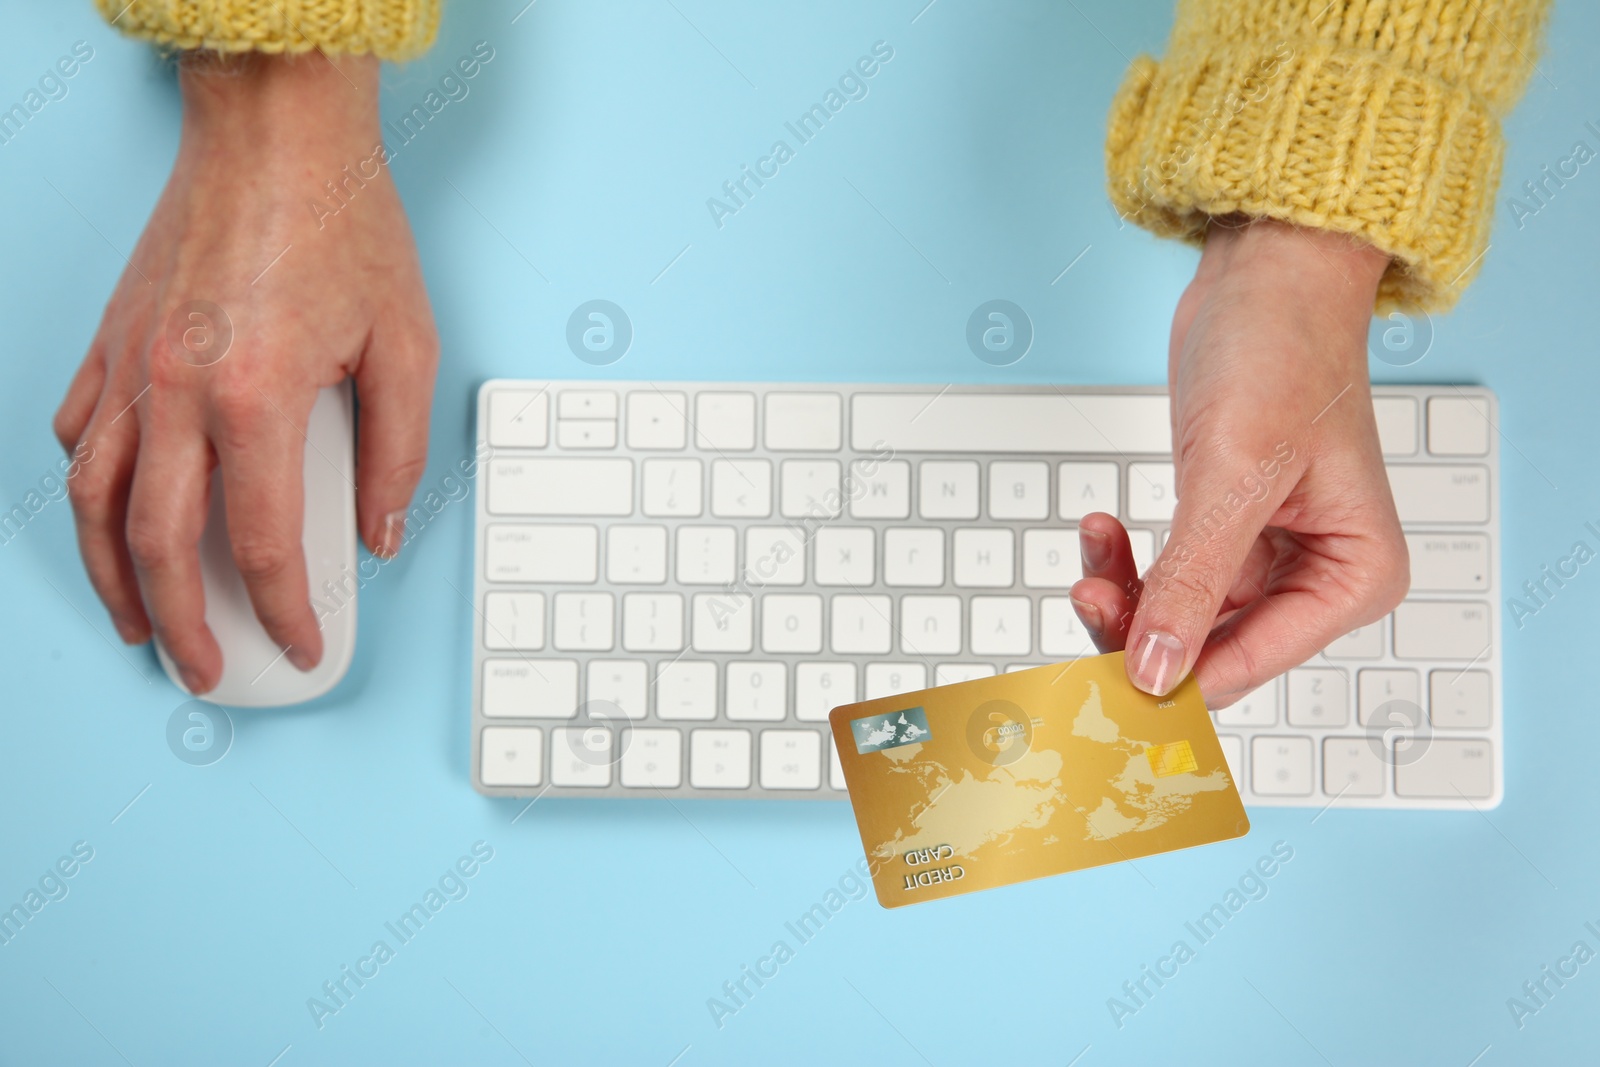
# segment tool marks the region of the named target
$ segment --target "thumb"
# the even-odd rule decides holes
[[[359,404],[357,471],[358,524],[365,542],[374,555],[388,559],[398,553],[404,536],[407,509],[426,466],[430,413],[439,345],[430,323],[405,322],[403,318],[398,323],[377,325],[355,376]]]
[[[1260,533],[1294,485],[1283,469],[1296,457],[1294,447],[1286,441],[1259,450],[1259,459],[1236,461],[1227,454],[1191,458],[1178,468],[1177,501],[1167,543],[1146,576],[1143,592],[1128,633],[1126,666],[1130,680],[1143,691],[1162,697],[1171,692],[1192,668]]]

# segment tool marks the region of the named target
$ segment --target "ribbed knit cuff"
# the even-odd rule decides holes
[[[315,49],[331,54],[372,54],[387,60],[404,60],[425,51],[433,41],[439,22],[441,0],[131,0],[94,0],[105,18],[126,34],[178,49],[206,49],[229,52],[298,53]]]
[[[1454,303],[1477,268],[1487,239],[1503,151],[1499,120],[1473,92],[1401,66],[1390,54],[1314,41],[1272,42],[1204,39],[1158,63],[1143,56],[1133,64],[1112,106],[1107,145],[1108,189],[1121,215],[1158,234],[1200,242],[1211,217],[1240,213],[1359,236],[1395,259],[1379,286],[1378,306],[1441,310]]]

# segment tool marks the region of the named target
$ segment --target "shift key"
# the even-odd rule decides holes
[[[624,516],[631,513],[633,501],[633,464],[627,459],[541,458],[495,459],[490,463],[488,473],[488,512],[498,515],[557,516]]]
[[[1395,792],[1402,797],[1458,799],[1489,799],[1494,793],[1494,753],[1492,741],[1486,740],[1434,738],[1414,741],[1413,745],[1421,748],[1420,755],[1402,762],[1397,758],[1395,770]]]
[[[1484,466],[1431,465],[1391,465],[1386,469],[1401,523],[1486,523],[1489,517],[1489,470]]]
[[[1408,601],[1398,606],[1394,613],[1394,654],[1401,659],[1436,660],[1474,660],[1488,653],[1491,641],[1490,609],[1486,603],[1477,601]]]

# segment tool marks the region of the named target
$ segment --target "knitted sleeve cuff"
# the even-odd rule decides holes
[[[103,16],[126,34],[173,48],[239,52],[294,53],[318,50],[331,54],[373,54],[383,59],[402,60],[420,54],[432,43],[439,21],[441,0],[131,0],[94,0]]]
[[[1143,56],[1134,63],[1112,107],[1106,148],[1110,194],[1119,214],[1161,235],[1201,242],[1210,217],[1239,213],[1356,235],[1395,259],[1379,287],[1378,306],[1439,310],[1454,304],[1484,252],[1503,153],[1499,119],[1473,91],[1403,67],[1390,54],[1326,42],[1223,41],[1209,38],[1158,63]]]

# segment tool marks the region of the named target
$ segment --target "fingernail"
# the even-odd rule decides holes
[[[1080,548],[1085,571],[1101,571],[1109,566],[1112,551],[1110,538],[1101,532],[1080,528]]]
[[[378,541],[377,555],[386,559],[394,558],[398,553],[402,544],[406,514],[405,510],[396,510],[385,516]]]
[[[130,621],[119,616],[112,616],[113,625],[124,643],[131,645],[143,643],[144,638],[142,630]]]
[[[287,649],[287,658],[294,667],[303,673],[313,670],[316,665],[316,661],[312,659],[308,651],[297,646],[290,645]]]
[[[1072,597],[1072,602],[1081,619],[1088,628],[1097,632],[1105,630],[1104,618],[1099,608],[1094,604]]]
[[[179,671],[184,687],[193,695],[200,695],[206,688],[200,675],[190,667],[180,667]]]
[[[1155,696],[1165,696],[1177,682],[1184,658],[1183,644],[1173,635],[1159,631],[1149,631],[1141,638],[1133,657],[1132,681],[1141,689]]]

